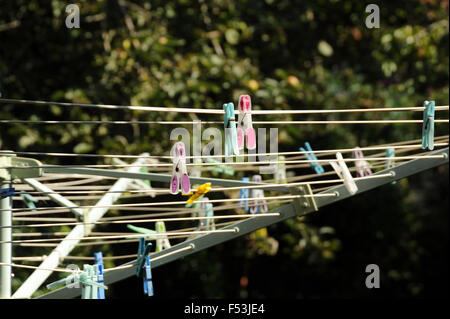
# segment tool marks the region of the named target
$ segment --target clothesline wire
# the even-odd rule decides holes
[[[279,216],[279,213],[265,213],[263,214],[244,214],[224,215],[206,216],[184,217],[167,218],[137,219],[122,220],[110,221],[86,222],[79,222],[57,223],[52,223],[51,227],[62,226],[93,225],[128,224],[160,222],[170,222],[189,221],[206,220],[210,219],[217,220],[215,219],[249,218],[268,217]],[[32,225],[25,225],[30,228],[47,227],[50,225],[48,224],[30,224]],[[155,234],[146,234],[146,236],[152,236]]]
[[[108,154],[104,155],[98,154],[88,154],[66,153],[40,152],[27,152],[5,151],[0,150],[0,154],[9,155],[36,155],[43,156],[66,157],[84,157],[107,158],[129,158],[136,159],[140,158],[157,159],[173,159],[173,156],[156,156],[148,155],[150,156],[136,155],[122,155]],[[259,156],[291,155],[307,154],[311,152],[307,151],[290,151],[288,152],[276,152],[233,155],[229,156],[225,155],[194,155],[186,156],[186,159],[200,159],[227,158]],[[359,147],[363,151],[381,150],[391,148],[397,149],[416,146],[421,147],[421,143],[416,145],[402,145],[363,147]],[[341,148],[343,149],[325,150],[313,150],[314,154],[340,152],[342,153],[354,151],[354,148]],[[449,143],[436,143],[435,146],[445,146]],[[436,140],[448,138],[448,134],[447,136],[437,137],[434,139]]]
[[[302,195],[287,195],[266,197],[250,198],[234,199],[236,198],[226,199],[217,199],[209,200],[208,203],[234,202],[235,201],[250,201],[263,199],[267,200],[278,199],[290,199],[304,197],[335,197],[336,195],[334,192],[329,194],[324,194]],[[161,202],[139,203],[120,204],[108,205],[85,205],[87,206],[80,205],[74,206],[69,208],[112,208],[119,207],[148,206],[152,206],[181,205],[185,205],[187,201],[170,201],[168,202]],[[10,209],[0,209],[0,211],[18,211],[39,210],[39,208],[14,208]],[[52,207],[50,208],[58,209],[66,207],[57,206],[59,207]],[[49,209],[50,207],[45,207],[44,209]]]
[[[160,163],[158,164],[109,164],[75,165],[54,165],[22,166],[0,166],[0,169],[21,169],[40,168],[44,169],[65,167],[66,168],[106,168],[141,167],[173,167],[173,164],[169,163]],[[253,165],[284,164],[305,163],[309,163],[322,162],[320,163],[337,162],[341,160],[334,158],[329,159],[300,160],[292,161],[281,161],[277,160],[271,161],[243,162],[233,162],[217,163],[213,162],[203,163],[191,163],[185,165],[187,166],[217,166],[226,164],[227,165]],[[410,160],[411,159],[430,159],[445,158],[446,154],[441,155],[420,155],[396,157],[398,159]],[[348,162],[360,161],[362,159],[354,158],[345,158],[341,161]],[[391,157],[377,157],[375,158],[370,158],[370,160],[391,160]]]
[[[0,120],[0,124],[56,124],[60,125],[73,124],[109,124],[124,125],[149,124],[172,125],[194,125],[198,122],[190,121],[96,121],[92,120],[78,121],[74,120],[70,121],[66,120],[61,121],[41,120]],[[298,121],[292,120],[290,121],[252,121],[252,125],[284,125],[289,124],[312,125],[344,124],[423,124],[423,120],[308,120]],[[223,122],[217,121],[201,121],[201,124],[223,124]],[[434,123],[438,124],[443,123],[449,123],[449,119],[435,119]]]
[[[98,104],[85,103],[63,102],[33,100],[0,98],[0,103],[17,104],[48,105],[78,107],[97,108],[123,110],[131,110],[157,112],[174,112],[183,113],[206,114],[217,114],[222,115],[226,112],[222,109],[184,108],[180,107],[163,107],[141,106],[126,106],[120,105]],[[252,110],[252,115],[257,115],[274,114],[278,115],[283,114],[307,114],[357,112],[387,112],[410,111],[423,111],[426,107],[421,106],[417,107],[411,107],[371,108],[353,109],[349,108],[330,110],[331,109],[323,110]],[[449,106],[435,106],[435,110],[448,110]],[[238,109],[233,112],[236,114],[240,114],[240,110]]]
[[[101,245],[122,244],[127,244],[137,242],[139,241],[139,237],[134,239],[112,240],[94,241],[90,241],[78,243],[77,246],[82,246],[80,247],[87,246]],[[47,243],[22,243],[14,243],[13,245],[24,247],[55,247],[59,244]],[[168,239],[175,239],[188,238],[193,235],[185,234],[183,235],[167,235]],[[202,229],[208,227],[207,225],[202,227],[192,227],[180,229],[178,230],[181,231],[186,232],[197,229]],[[215,223],[216,227],[226,226],[230,225],[235,224],[235,221],[228,221],[230,222]],[[143,233],[142,236],[146,236]]]
[[[175,235],[180,234],[192,235],[197,234],[222,233],[235,233],[239,231],[236,227],[231,229],[226,229],[210,230],[202,231],[180,232],[174,232],[168,233],[170,232],[152,234],[153,237],[163,237],[163,238],[169,234]],[[102,236],[83,237],[75,238],[64,238],[63,241],[76,240],[76,241],[83,240],[106,239],[125,238],[134,238],[149,237],[145,234],[137,234],[135,235],[124,235]],[[11,243],[27,243],[40,242],[57,241],[61,241],[61,238],[50,238],[48,239],[38,239],[22,240],[0,241],[0,244]],[[156,240],[156,238],[154,239],[150,238],[149,240]]]

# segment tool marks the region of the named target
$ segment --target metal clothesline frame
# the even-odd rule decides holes
[[[184,257],[199,251],[244,235],[259,229],[269,226],[287,219],[312,213],[318,209],[336,202],[406,177],[413,175],[428,169],[448,163],[449,147],[431,153],[435,155],[446,155],[441,158],[433,158],[415,159],[381,171],[374,174],[375,175],[390,173],[391,177],[372,179],[364,179],[355,181],[359,190],[353,195],[348,192],[344,185],[340,185],[320,193],[337,193],[337,197],[319,197],[314,200],[310,198],[300,198],[270,211],[272,213],[277,213],[281,215],[264,218],[251,218],[225,227],[222,229],[235,229],[237,232],[208,234],[191,239],[156,253],[152,254],[152,267],[154,268]],[[148,173],[135,173],[84,168],[66,168],[45,168],[46,173],[72,173],[122,178],[149,179],[156,181],[166,182],[170,180],[171,175]],[[135,275],[135,269],[136,259],[104,273],[104,281],[106,285],[120,281]],[[37,299],[65,299],[77,297],[81,294],[81,289],[64,287],[37,297]],[[245,186],[256,185],[261,183],[248,182],[220,179],[198,178],[192,178],[193,183],[213,182],[223,186]],[[286,187],[287,190],[294,194],[305,194],[305,187]],[[278,186],[275,190],[282,190]]]

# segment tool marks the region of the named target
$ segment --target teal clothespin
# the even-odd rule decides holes
[[[240,189],[240,197],[241,199],[245,199],[249,198],[249,189],[247,188],[242,188],[244,189]],[[243,208],[246,211],[250,210],[249,209],[249,201],[247,200],[241,200],[243,201],[239,201],[239,208]],[[249,178],[247,177],[243,177],[241,180],[245,182],[249,182]]]
[[[225,155],[227,156],[235,155],[239,155],[239,150],[237,140],[236,119],[235,121],[234,104],[232,103],[227,103],[222,105],[225,112],[224,118],[225,140]]]
[[[312,161],[317,160],[317,158],[313,152],[311,147],[309,143],[307,142],[305,142],[306,151],[303,147],[298,148],[303,152],[308,152],[304,154],[308,160]],[[316,162],[310,162],[310,164],[317,174],[321,174],[324,173],[324,170],[322,166]]]
[[[387,169],[394,167],[394,159],[392,158],[395,158],[395,149],[393,148],[390,148],[386,149],[386,157],[391,158],[393,159],[388,159],[386,163],[386,168],[389,168]],[[396,181],[394,181],[390,184],[396,184]]]
[[[141,237],[144,238],[149,238],[147,239],[152,240],[156,239],[157,235],[156,237],[155,234],[158,233],[154,230],[149,229],[135,226],[130,224],[127,224],[127,228],[138,233],[145,234]]]
[[[435,102],[433,101],[425,101],[424,104],[425,109],[424,110],[423,116],[422,137],[422,147],[423,149],[428,148],[428,150],[433,150],[434,148],[434,124],[435,106]]]
[[[104,268],[102,252],[97,252],[95,253],[94,254],[94,258],[96,267],[94,269],[96,273],[97,278],[97,282],[101,284],[104,284],[103,273]],[[105,299],[105,292],[103,288],[102,287],[98,287],[98,293],[97,291],[98,297],[98,299]]]
[[[98,287],[105,289],[109,289],[103,284],[99,283],[94,269],[97,266],[88,265],[84,265],[83,271],[79,271],[75,272],[67,277],[59,280],[55,282],[48,284],[47,287],[49,289],[55,288],[61,286],[74,287],[78,288],[81,284],[82,294],[82,299],[97,299],[97,295]]]
[[[36,199],[31,195],[27,193],[22,191],[20,194],[20,198],[21,197],[28,208],[32,209],[32,211],[36,211],[36,208],[35,203],[36,203],[39,201]]]
[[[215,165],[211,167],[208,167],[208,170],[210,170],[214,171],[228,175],[234,176],[235,171],[232,168],[225,164],[221,164],[219,165]],[[208,157],[206,161],[212,163],[220,163],[219,161]]]
[[[153,296],[154,293],[153,288],[151,268],[150,257],[149,255],[150,251],[151,243],[146,244],[145,238],[141,237],[139,243],[138,251],[137,256],[137,262],[136,273],[137,277],[143,278],[143,283],[144,293],[148,296]]]
[[[205,197],[204,197],[202,201],[200,202],[201,206],[201,210],[199,215],[202,217],[214,217],[213,204],[209,202],[209,198]],[[215,230],[215,223],[213,218],[206,218],[200,220],[200,228],[208,231]]]

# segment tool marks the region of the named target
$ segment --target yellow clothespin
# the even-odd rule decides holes
[[[192,203],[207,193],[211,190],[211,183],[206,183],[202,185],[197,187],[194,191],[183,195],[192,195],[187,201],[188,204]]]

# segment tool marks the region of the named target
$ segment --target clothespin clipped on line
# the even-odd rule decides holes
[[[287,183],[286,170],[284,160],[285,162],[285,156],[278,156],[278,162],[279,162],[275,172],[275,183],[279,184],[283,184]]]
[[[127,224],[127,228],[134,231],[139,233],[144,234],[143,238],[147,238],[149,240],[155,240],[156,238],[156,250],[154,251],[158,252],[164,249],[170,248],[171,246],[167,236],[166,231],[165,223],[161,221],[155,223],[155,230],[139,227],[133,225]],[[156,234],[164,234],[163,236],[159,236]]]
[[[94,253],[94,261],[96,266],[94,269],[96,273],[97,278],[97,282],[103,285],[104,284],[103,271],[104,270],[103,257],[102,252],[98,252]],[[97,291],[98,299],[105,299],[105,292],[103,288],[98,286]]]
[[[189,177],[187,173],[186,160],[186,150],[185,146],[183,142],[177,142],[171,150],[171,154],[173,158],[173,169],[171,181],[170,186],[170,190],[171,194],[178,194],[180,186],[183,194],[189,193],[191,188],[190,181]]]
[[[146,244],[145,238],[141,237],[139,241],[138,253],[137,254],[137,259],[136,276],[143,279],[143,285],[144,293],[148,296],[152,296],[154,295],[152,278],[150,258],[149,254],[150,252],[151,243]]]
[[[219,165],[214,165],[210,167],[206,168],[209,170],[218,172],[233,176],[235,172],[234,169],[229,166],[225,164],[221,164]],[[220,163],[218,160],[210,158],[207,158],[206,161],[210,163]]]
[[[254,129],[252,125],[251,104],[251,99],[249,95],[241,95],[239,98],[239,108],[240,112],[238,117],[237,130],[237,142],[239,150],[244,149],[244,138],[246,135],[246,144],[248,150],[252,150],[256,148],[256,134]]]
[[[388,159],[386,163],[386,168],[388,169],[394,167],[394,159],[392,158],[395,158],[395,149],[393,148],[390,148],[386,149],[386,157],[391,158],[393,159]],[[395,184],[398,182],[396,181],[392,181],[391,184]]]
[[[364,156],[360,148],[359,147],[355,147],[353,153],[353,157],[358,160],[355,161],[355,165],[357,173],[357,177],[361,177],[368,176],[372,174],[372,172],[370,168],[370,164],[366,161],[364,160]]]
[[[243,200],[239,201],[239,208],[246,210],[244,211],[249,211],[249,201],[247,200]],[[247,188],[244,188],[240,189],[240,198],[243,199],[248,199],[249,197],[249,189]],[[249,178],[248,177],[244,177],[240,179],[244,182],[249,182]]]
[[[163,221],[159,221],[155,223],[155,227],[157,234],[165,234],[162,236],[158,236],[156,240],[157,244],[156,245],[156,252],[158,252],[164,249],[167,249],[171,247],[166,231],[165,223]]]
[[[265,213],[268,211],[268,207],[265,199],[264,198],[264,190],[262,189],[254,188],[256,189],[251,189],[251,198],[255,198],[257,199],[251,201],[250,206],[250,213],[253,214]],[[262,178],[261,175],[254,175],[253,177],[253,181],[258,183],[262,182]]]
[[[330,164],[333,168],[339,177],[344,180],[344,184],[349,193],[353,195],[354,194],[358,191],[358,188],[344,160],[343,159],[342,155],[339,151],[336,155],[338,162],[331,161]]]
[[[4,189],[0,189],[0,199],[4,199],[5,198],[14,196],[16,194],[15,192],[15,188],[2,188]]]
[[[305,142],[306,151],[304,147],[300,147],[299,150],[303,152],[308,152],[304,154],[306,156],[307,160],[312,161],[310,164],[317,174],[321,174],[324,173],[324,168],[317,162],[312,162],[318,160],[315,154],[314,154],[310,145],[308,142]]]
[[[205,197],[204,197],[200,203],[200,211],[199,216],[202,217],[214,217],[213,204],[209,202],[209,198]],[[200,219],[199,228],[202,230],[212,231],[215,230],[215,223],[213,218],[208,218],[204,219]]]
[[[36,211],[36,207],[35,203],[36,203],[39,201],[36,199],[31,195],[23,191],[21,193],[20,191],[20,196],[23,200],[23,201],[27,207],[31,209],[32,211]]]
[[[239,155],[239,149],[237,139],[236,123],[234,109],[234,103],[226,103],[222,105],[225,112],[224,117],[225,143],[225,156],[231,156],[232,154]]]
[[[211,190],[211,183],[206,183],[198,187],[193,191],[187,194],[181,194],[184,195],[192,195],[187,201],[186,203],[190,204],[195,202],[198,199],[203,196]]]
[[[425,101],[424,104],[425,109],[423,115],[422,138],[422,149],[428,148],[428,150],[434,150],[434,127],[435,105],[435,101]]]
[[[98,276],[96,275],[95,268],[99,266],[95,265],[89,265],[85,264],[83,267],[83,271],[80,271],[79,269],[72,274],[67,277],[54,282],[47,285],[47,289],[51,289],[62,286],[77,288],[81,287],[82,291],[81,298],[84,299],[98,299],[98,292],[97,288],[109,289],[103,284],[98,282]]]

